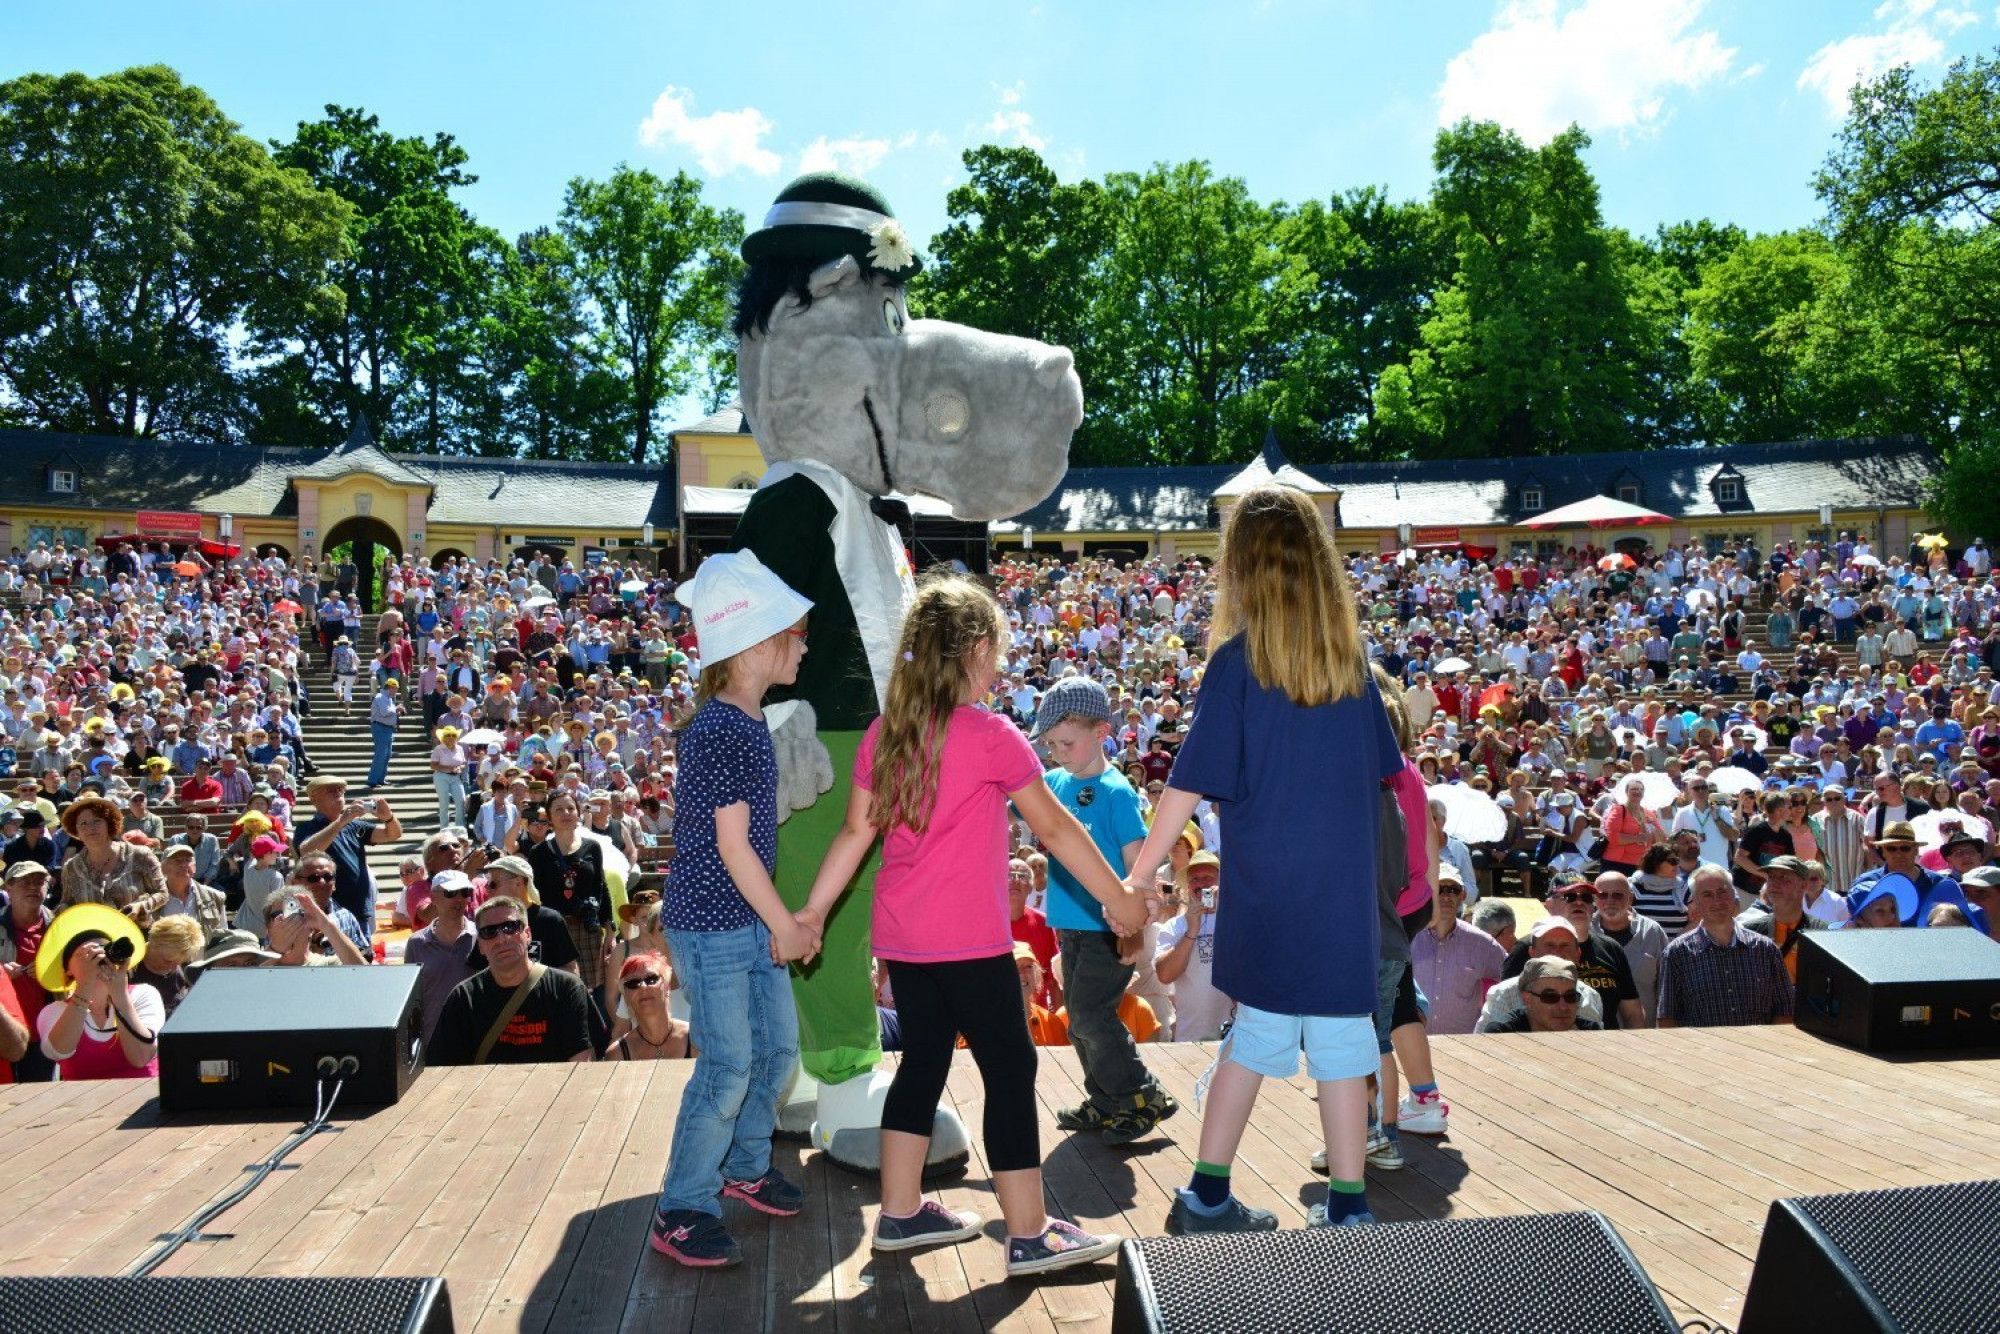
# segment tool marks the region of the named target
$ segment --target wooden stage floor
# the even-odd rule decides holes
[[[160,1272],[177,1275],[446,1275],[459,1330],[1009,1329],[1078,1331],[1108,1326],[1112,1265],[1034,1283],[1007,1281],[993,1240],[912,1256],[873,1258],[865,1243],[876,1200],[871,1184],[781,1144],[778,1163],[809,1186],[809,1212],[775,1221],[731,1205],[729,1217],[748,1259],[740,1269],[696,1275],[651,1254],[643,1239],[687,1065],[659,1064],[426,1071],[400,1105],[371,1112],[315,1140],[210,1230],[226,1239],[191,1243]],[[1453,1127],[1448,1140],[1406,1140],[1407,1168],[1369,1174],[1373,1209],[1384,1220],[1593,1209],[1610,1217],[1679,1315],[1735,1324],[1768,1203],[1776,1197],[2000,1176],[2000,1060],[1882,1061],[1781,1029],[1444,1038],[1433,1044]],[[16,1164],[9,1223],[0,1228],[0,1274],[120,1273],[270,1151],[295,1123],[269,1119],[211,1124],[160,1116],[149,1085],[99,1083],[0,1089],[0,1141]],[[1193,1159],[1199,1127],[1191,1096],[1207,1047],[1149,1046],[1146,1058],[1186,1108],[1159,1136],[1124,1152],[1055,1131],[1053,1113],[1080,1098],[1073,1052],[1045,1051],[1040,1084],[1048,1187],[1059,1208],[1085,1226],[1155,1234]],[[1309,1084],[1269,1082],[1237,1165],[1238,1192],[1297,1226],[1323,1190],[1306,1165],[1319,1131]],[[977,1153],[969,1176],[941,1191],[946,1203],[998,1214]],[[962,1052],[951,1092],[969,1125],[979,1126],[979,1083]]]

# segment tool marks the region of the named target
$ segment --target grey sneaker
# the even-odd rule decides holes
[[[1065,1220],[1050,1220],[1038,1236],[1030,1238],[1008,1238],[1007,1271],[1010,1277],[1033,1275],[1095,1262],[1115,1254],[1123,1239],[1116,1237],[1103,1237],[1088,1233]]]
[[[906,1218],[895,1218],[885,1214],[879,1216],[872,1240],[873,1250],[891,1252],[965,1241],[978,1235],[983,1221],[978,1213],[953,1211],[932,1200],[926,1200],[915,1214]]]
[[[1221,1212],[1207,1215],[1189,1206],[1188,1193],[1184,1189],[1177,1192],[1166,1223],[1167,1234],[1176,1236],[1217,1233],[1260,1232],[1277,1230],[1280,1221],[1274,1213],[1248,1206],[1232,1195]]]
[[[1346,1217],[1338,1222],[1328,1222],[1327,1206],[1323,1203],[1312,1205],[1309,1211],[1309,1227],[1357,1227],[1373,1225],[1377,1222],[1371,1212],[1364,1210]]]

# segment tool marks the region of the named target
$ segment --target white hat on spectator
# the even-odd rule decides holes
[[[700,659],[707,664],[714,664],[743,651],[797,623],[814,605],[789,587],[749,551],[711,555],[704,560],[693,579],[676,590],[676,598],[693,613]]]

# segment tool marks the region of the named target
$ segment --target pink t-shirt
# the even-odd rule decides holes
[[[1397,902],[1398,916],[1407,916],[1430,901],[1432,890],[1428,877],[1429,857],[1429,809],[1427,793],[1419,771],[1406,758],[1403,770],[1386,780],[1396,795],[1406,828],[1406,850],[1409,879]]]
[[[899,825],[885,835],[873,906],[873,951],[879,957],[907,962],[953,961],[1011,954],[1013,944],[1007,888],[1008,796],[1040,780],[1043,767],[1029,743],[1012,721],[972,706],[960,706],[947,723],[934,806],[923,834]],[[881,723],[878,718],[870,726],[856,754],[853,776],[856,787],[873,791],[873,754]]]

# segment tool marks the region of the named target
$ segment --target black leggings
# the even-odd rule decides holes
[[[929,1138],[943,1093],[959,1033],[964,1034],[985,1089],[983,1132],[988,1168],[994,1172],[1038,1168],[1041,1164],[1034,1083],[1039,1059],[1028,1030],[1017,968],[1011,954],[930,964],[886,960],[902,1037],[901,1059],[886,1097],[881,1120],[882,1128]]]

